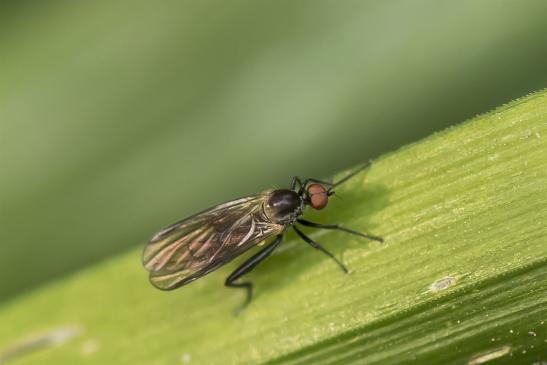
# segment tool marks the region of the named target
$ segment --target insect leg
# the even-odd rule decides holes
[[[297,176],[293,176],[291,182],[290,186],[290,190],[295,190],[297,182],[299,185],[299,187],[302,187],[302,183],[299,177]]]
[[[307,236],[295,226],[294,225],[292,226],[296,233],[307,243],[314,248],[315,248],[319,250],[328,256],[336,262],[345,273],[348,273],[349,271],[346,266],[335,257],[335,256],[309,237]]]
[[[305,226],[316,228],[329,229],[338,230],[355,235],[357,235],[368,239],[373,240],[380,242],[384,241],[382,237],[367,234],[360,232],[341,226],[337,224],[323,224],[311,222],[303,219],[297,219],[297,222]]]
[[[263,260],[270,255],[279,244],[282,241],[283,235],[278,235],[275,240],[268,245],[256,254],[247,260],[232,273],[228,277],[225,282],[225,286],[229,287],[242,288],[246,289],[247,295],[246,299],[242,305],[237,312],[241,311],[244,308],[249,304],[252,298],[252,288],[253,286],[251,282],[234,283],[236,280],[249,272],[253,269]]]

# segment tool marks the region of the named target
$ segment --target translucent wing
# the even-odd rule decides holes
[[[158,232],[150,241],[143,252],[143,264],[150,273],[150,282],[159,289],[170,290],[186,284],[220,267],[251,247],[272,236],[281,233],[284,229],[283,225],[272,223],[264,213],[263,206],[269,197],[269,191],[259,195],[242,198],[219,205],[173,224]]]

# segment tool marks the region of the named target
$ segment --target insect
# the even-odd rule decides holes
[[[286,231],[292,227],[298,236],[311,246],[333,259],[344,272],[348,272],[347,267],[331,253],[301,231],[295,224],[316,228],[338,230],[372,240],[383,242],[382,238],[352,230],[336,224],[324,224],[311,222],[300,218],[307,206],[317,210],[325,208],[331,195],[335,194],[334,189],[363,170],[365,165],[336,182],[332,183],[310,178],[302,180],[298,176],[293,177],[289,189],[267,190],[259,194],[236,199],[216,206],[179,221],[163,229],[153,236],[145,248],[143,254],[143,265],[150,273],[150,281],[156,287],[162,290],[172,290],[187,284],[217,269],[254,246],[260,245],[269,238],[274,237],[273,241],[247,260],[226,278],[225,286],[245,289],[247,295],[241,309],[251,302],[253,284],[247,281],[242,283],[238,280],[253,269],[279,246]]]

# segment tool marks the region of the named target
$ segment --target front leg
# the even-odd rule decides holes
[[[302,183],[299,177],[297,176],[293,176],[291,182],[290,186],[290,190],[291,190],[295,191],[296,187],[297,182],[299,186],[299,190],[302,186]]]
[[[240,308],[236,311],[236,315],[249,304],[252,298],[252,283],[250,282],[235,283],[235,281],[252,270],[264,259],[271,254],[283,239],[283,234],[277,236],[275,240],[265,247],[260,251],[246,261],[233,272],[228,277],[225,282],[225,286],[229,287],[246,289],[247,295],[246,299]]]

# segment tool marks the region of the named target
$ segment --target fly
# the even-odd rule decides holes
[[[244,252],[271,237],[276,237],[270,243],[246,261],[227,277],[224,286],[245,289],[247,296],[241,308],[247,306],[252,298],[252,282],[237,280],[252,270],[279,246],[286,231],[291,227],[295,230],[296,234],[308,244],[331,258],[347,274],[348,268],[331,253],[301,231],[296,224],[314,228],[338,230],[372,240],[383,242],[383,238],[359,232],[336,224],[324,224],[311,222],[300,218],[307,206],[318,211],[326,207],[330,196],[336,193],[333,189],[368,167],[365,165],[336,182],[332,183],[310,178],[302,180],[298,176],[293,177],[289,189],[268,190],[256,195],[240,198],[218,205],[168,226],[154,235],[145,248],[143,254],[143,265],[150,273],[150,281],[157,288],[163,290],[172,290],[189,283],[219,268]]]

